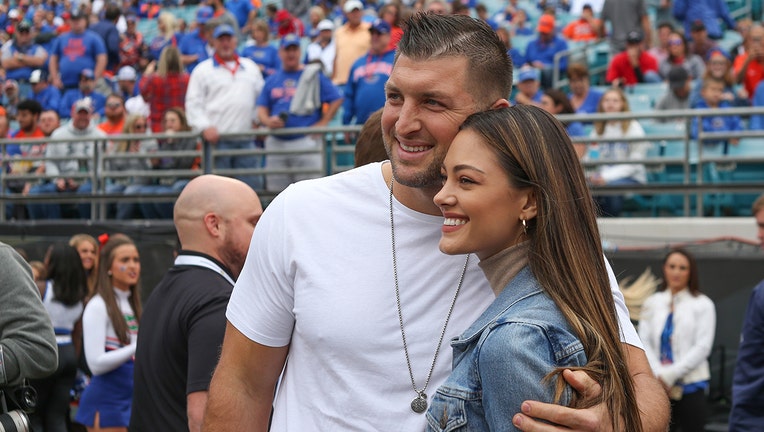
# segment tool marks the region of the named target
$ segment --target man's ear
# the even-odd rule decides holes
[[[491,109],[496,109],[509,107],[511,106],[508,100],[501,98],[503,99],[499,99],[496,101],[491,105]]]
[[[214,237],[220,236],[220,220],[218,216],[214,213],[208,213],[204,215],[203,220],[205,227],[210,235]]]

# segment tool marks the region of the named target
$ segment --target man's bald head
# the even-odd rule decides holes
[[[205,253],[222,262],[237,276],[241,271],[255,225],[263,210],[258,196],[248,185],[236,179],[214,175],[203,175],[194,179],[187,184],[176,201],[174,208],[174,222],[183,249]]]

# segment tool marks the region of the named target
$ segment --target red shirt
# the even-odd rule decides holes
[[[764,77],[764,65],[753,58],[749,63],[743,80],[744,88],[748,92],[749,98],[752,98],[758,84]],[[736,56],[733,66],[736,76],[740,71],[748,56],[747,52]]]
[[[625,80],[624,84],[629,85],[633,85],[638,83],[637,76],[630,62],[627,51],[623,51],[613,57],[606,74],[606,82],[609,83],[618,78],[622,78]],[[651,55],[645,52],[641,52],[639,59],[640,70],[643,74],[650,71],[658,72],[658,64],[656,59]]]
[[[152,131],[157,133],[162,131],[162,119],[166,111],[170,108],[178,107],[183,108],[185,104],[185,98],[190,75],[184,71],[180,74],[170,73],[165,77],[162,77],[155,74],[144,76],[141,80],[139,87],[144,100],[150,105],[150,117]]]

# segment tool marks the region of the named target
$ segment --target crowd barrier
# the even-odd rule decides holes
[[[730,108],[726,109],[659,111],[639,113],[578,115],[560,116],[560,120],[586,122],[590,126],[593,121],[633,119],[641,123],[646,132],[644,138],[618,139],[619,143],[650,142],[651,148],[646,158],[637,160],[587,160],[582,163],[584,169],[595,169],[598,165],[618,163],[645,165],[648,175],[648,183],[628,186],[592,186],[593,194],[627,195],[626,216],[710,216],[749,215],[750,204],[756,196],[764,191],[764,131],[744,131],[720,133],[704,132],[700,123],[697,139],[691,139],[689,125],[693,118],[726,115],[737,115],[745,118],[757,114],[764,115],[764,108]],[[0,173],[0,221],[6,220],[6,206],[13,204],[54,203],[71,205],[91,204],[91,221],[109,220],[107,206],[119,202],[172,202],[178,192],[144,195],[127,195],[106,192],[108,185],[121,179],[149,178],[153,183],[172,178],[190,178],[207,172],[227,176],[261,176],[280,173],[305,174],[316,177],[333,174],[353,168],[354,143],[344,141],[359,131],[361,126],[333,126],[317,128],[298,128],[274,130],[261,129],[245,134],[223,134],[223,138],[241,137],[264,139],[266,135],[317,134],[323,137],[320,148],[308,151],[302,150],[267,151],[261,147],[251,150],[220,150],[202,140],[197,132],[151,135],[152,140],[189,138],[198,139],[197,150],[181,152],[133,153],[106,154],[105,150],[111,141],[146,139],[147,135],[114,135],[97,142],[88,162],[95,169],[69,176],[81,181],[87,180],[93,185],[91,193],[60,193],[37,195],[9,192],[9,182],[21,180],[32,182],[53,181],[54,175],[33,173],[9,175],[4,168]],[[252,155],[264,157],[275,154],[300,154],[319,153],[322,160],[321,168],[310,170],[296,168],[272,169],[265,164],[248,169],[216,169],[208,162],[218,156],[237,156]],[[109,160],[123,158],[168,158],[193,156],[201,161],[199,168],[192,170],[156,170],[112,171],[107,168]],[[8,158],[7,151],[8,144],[30,144],[65,145],[78,139],[58,140],[42,139],[25,141],[5,139],[0,141],[5,168],[10,163],[40,163],[48,160],[44,156]],[[716,146],[711,150],[704,142],[738,139],[738,145]],[[281,191],[263,189],[257,191],[266,204]],[[613,140],[585,137],[572,137],[573,142],[584,143],[608,142]],[[666,124],[660,120],[672,120]]]

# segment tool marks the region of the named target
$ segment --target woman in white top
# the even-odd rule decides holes
[[[608,141],[589,144],[583,160],[592,161],[617,161],[640,160],[645,158],[651,145],[649,142],[619,141]],[[589,183],[596,186],[609,185],[622,185],[626,186],[646,183],[646,171],[644,165],[629,163],[611,163],[599,165],[591,172],[587,176]],[[646,136],[643,128],[635,119],[596,121],[591,136],[597,138],[611,138],[615,139],[641,137]],[[606,91],[601,98],[598,105],[597,113],[625,113],[630,112],[628,101],[620,89],[613,88]],[[601,216],[609,216],[616,217],[620,215],[625,197],[621,195],[594,196],[601,209]]]
[[[642,308],[639,326],[639,334],[644,344],[645,352],[655,374],[663,384],[671,399],[672,411],[671,431],[681,428],[683,432],[704,431],[706,411],[705,399],[710,377],[708,358],[714,341],[716,319],[715,306],[711,300],[700,292],[697,266],[694,257],[685,250],[675,248],[665,257],[663,265],[664,280],[660,291],[647,299]]]
[[[37,392],[38,397],[36,409],[31,417],[32,429],[36,431],[55,432],[66,432],[69,412],[70,391],[74,384],[77,369],[79,352],[81,348],[80,338],[81,326],[80,320],[83,310],[83,302],[88,290],[86,276],[79,253],[75,248],[64,243],[56,243],[49,248],[45,258],[45,266],[47,270],[47,278],[40,287],[44,305],[55,330],[58,352],[58,367],[55,373],[49,377],[32,383]]]
[[[141,315],[140,288],[140,260],[137,248],[131,239],[124,235],[114,235],[106,242],[101,250],[99,272],[96,288],[97,293],[87,304],[83,316],[84,347],[87,363],[93,374],[92,379],[82,396],[75,420],[87,427],[89,431],[126,431],[129,423],[133,385],[133,359],[137,342],[138,323]]]

